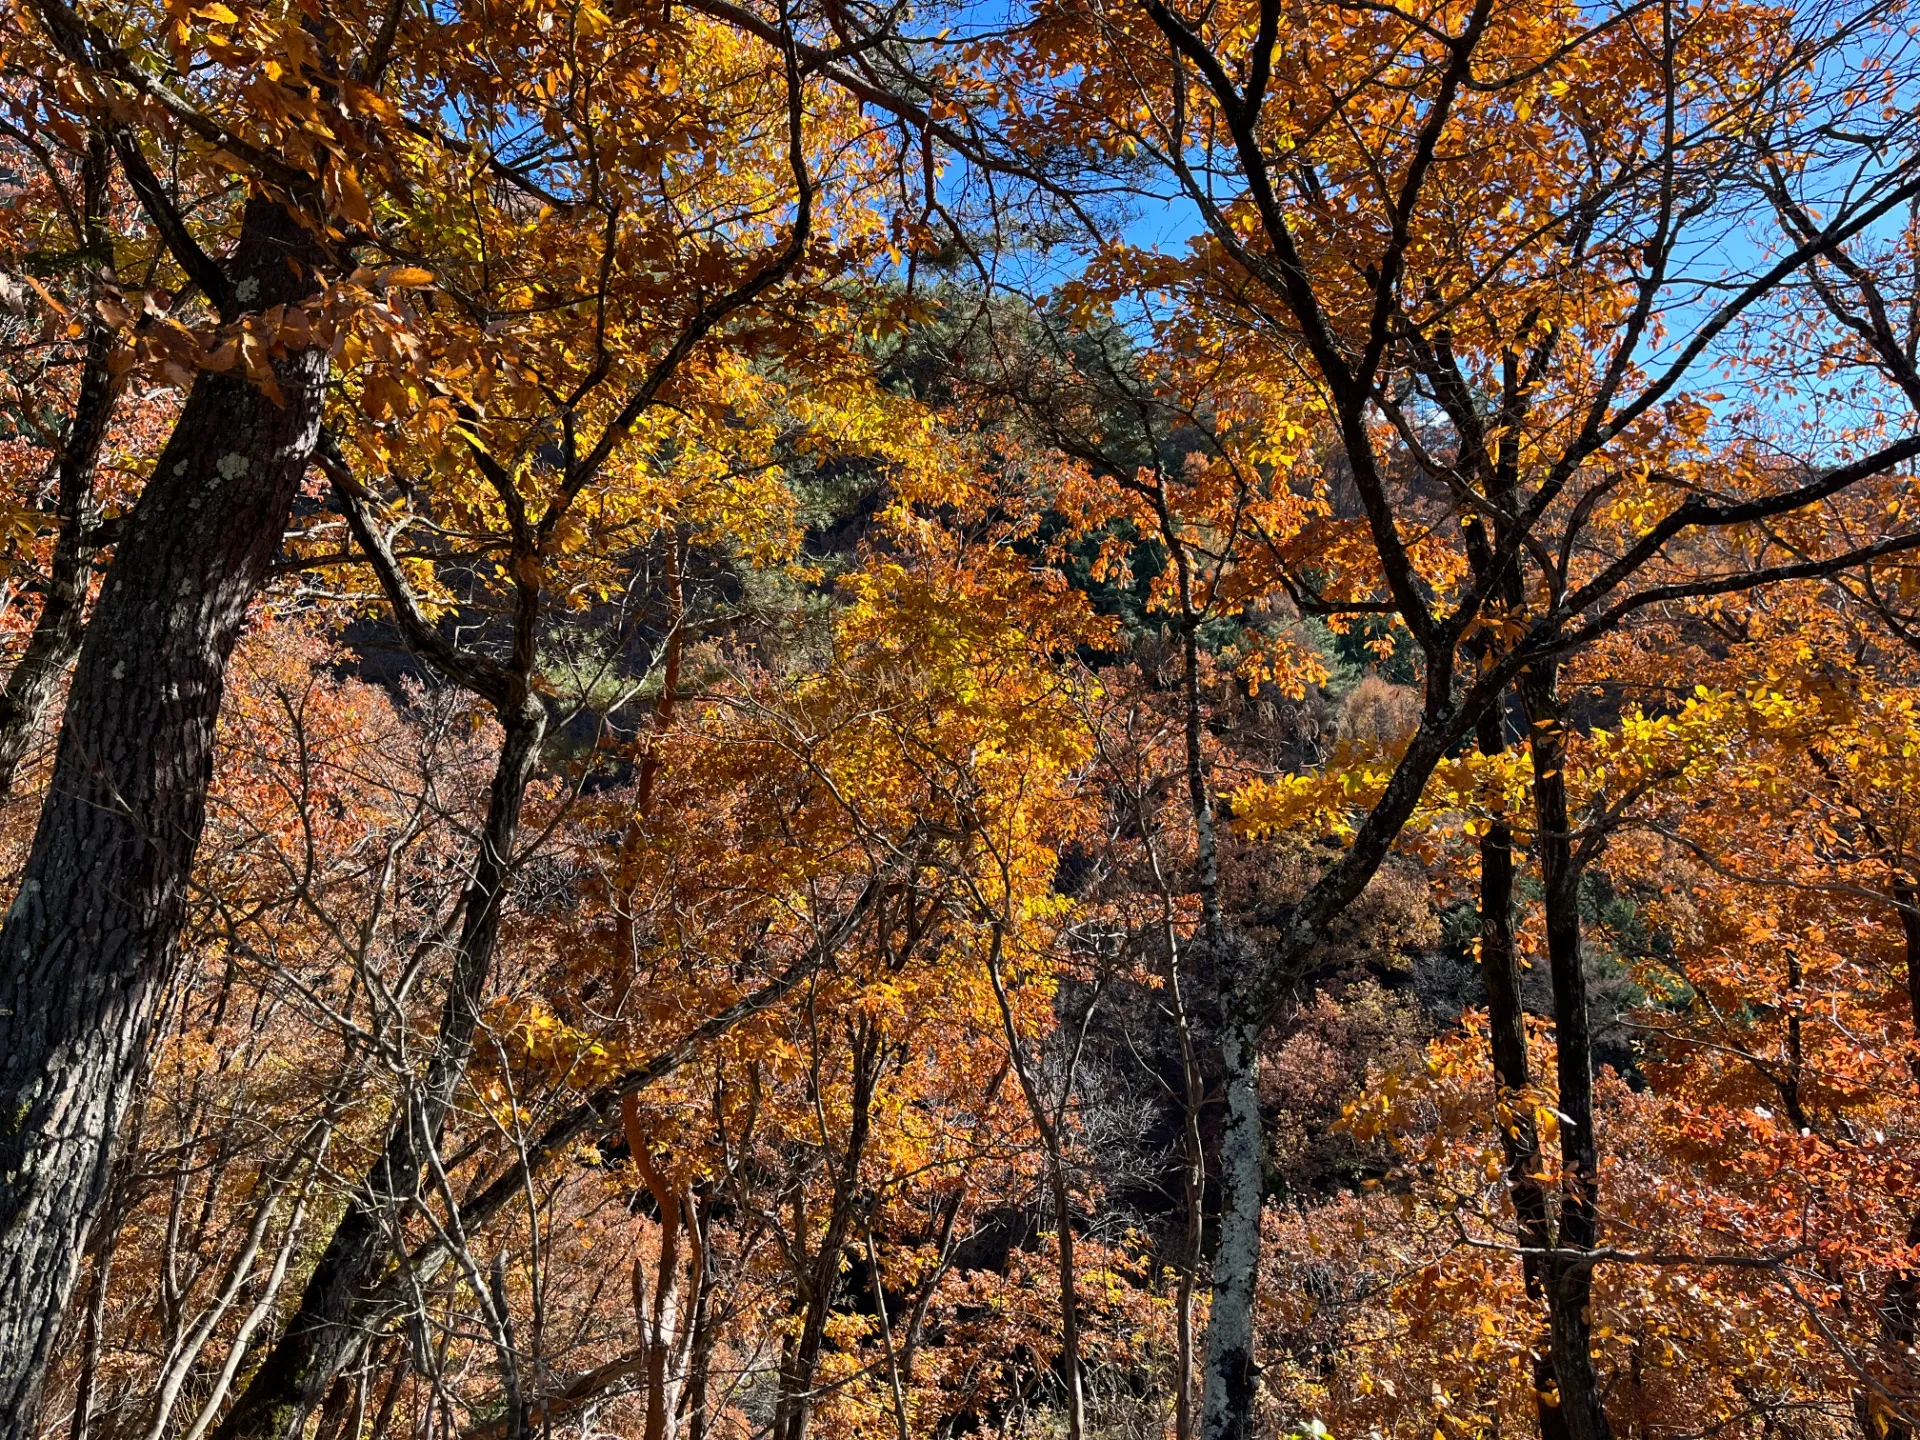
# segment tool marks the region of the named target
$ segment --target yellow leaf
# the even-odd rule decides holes
[[[358,177],[351,167],[342,165],[335,170],[341,205],[348,221],[357,226],[370,226],[372,222],[371,208]]]
[[[1537,1106],[1535,1112],[1536,1126],[1540,1137],[1543,1142],[1550,1144],[1557,1142],[1559,1126],[1559,1117],[1556,1111],[1547,1106]]]
[[[431,285],[435,278],[433,272],[417,266],[399,265],[382,270],[377,278],[377,284],[383,288],[417,288]]]

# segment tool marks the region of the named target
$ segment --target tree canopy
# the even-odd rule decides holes
[[[0,1440],[534,1440],[955,1440],[966,1435],[1262,1440],[1908,1440],[1920,1430],[1920,543],[1920,19],[1898,0],[1027,0],[1001,8],[820,1],[0,0]]]

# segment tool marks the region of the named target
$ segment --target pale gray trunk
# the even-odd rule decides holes
[[[1251,1440],[1255,1397],[1254,1310],[1261,1245],[1261,1218],[1265,1192],[1264,1139],[1257,1085],[1259,1019],[1243,1012],[1227,1016],[1220,1039],[1225,1079],[1226,1116],[1220,1144],[1219,1166],[1221,1197],[1208,1332],[1202,1423],[1204,1440]]]

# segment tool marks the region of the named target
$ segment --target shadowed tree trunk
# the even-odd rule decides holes
[[[1036,1065],[1021,1039],[1001,968],[1004,929],[996,922],[989,950],[988,971],[1003,1024],[1008,1053],[1031,1117],[1042,1142],[1047,1181],[1054,1210],[1061,1341],[1060,1368],[1064,1391],[1068,1440],[1082,1440],[1086,1430],[1086,1408],[1079,1328],[1079,1305],[1072,1206],[1062,1131],[1064,1112],[1074,1086],[1074,1062],[1069,1060],[1058,1107],[1050,1106],[1040,1091]],[[1084,1019],[1091,1020],[1091,1002]]]
[[[0,696],[0,799],[11,793],[21,761],[43,724],[61,677],[80,651],[85,605],[100,544],[100,510],[94,490],[98,461],[120,384],[110,367],[115,337],[105,325],[90,319],[81,375],[74,408],[60,446],[56,500],[60,529],[52,554],[43,604],[27,646]],[[96,273],[103,272],[112,252],[105,232],[110,153],[103,137],[93,137],[82,176],[87,234],[84,238]]]
[[[716,1335],[714,1304],[716,1285],[712,1236],[712,1196],[703,1190],[696,1192],[692,1213],[690,1242],[695,1248],[698,1280],[694,1288],[686,1383],[681,1396],[685,1417],[685,1432],[689,1440],[707,1440],[710,1424],[709,1386]]]
[[[1578,899],[1583,860],[1573,845],[1567,805],[1563,720],[1555,688],[1555,668],[1549,661],[1521,680],[1529,722],[1540,864],[1554,1005],[1562,1182],[1556,1252],[1589,1252],[1598,1239],[1598,1157],[1594,1118],[1592,1047]],[[1544,1272],[1560,1418],[1568,1440],[1612,1440],[1591,1355],[1592,1263],[1582,1255],[1562,1253],[1548,1260]]]
[[[15,900],[0,930],[0,1440],[34,1434],[39,1389],[109,1170],[113,1147],[175,957],[193,855],[202,829],[214,731],[229,654],[278,545],[287,513],[315,442],[327,365],[325,353],[308,349],[274,362],[280,402],[235,373],[201,374],[128,524],[78,660],[46,802]],[[225,268],[241,293],[261,307],[298,302],[312,291],[317,255],[311,237],[279,204],[257,198],[247,204],[238,247]]]
[[[1531,1078],[1512,919],[1515,878],[1512,829],[1503,819],[1495,819],[1480,842],[1480,958],[1489,1017],[1489,1039],[1496,1084],[1496,1113],[1520,1245],[1529,1252],[1551,1249],[1552,1235],[1545,1194],[1536,1176],[1540,1167],[1539,1141],[1527,1094]],[[1549,1401],[1554,1379],[1550,1343],[1533,1354],[1533,1375],[1538,1401],[1538,1422],[1542,1440],[1565,1440],[1566,1428],[1560,1406]],[[1476,726],[1478,747],[1484,755],[1495,756],[1505,749],[1503,717],[1497,709],[1483,714]],[[1527,1295],[1538,1305],[1545,1305],[1544,1260],[1535,1253],[1522,1257]]]
[[[850,1113],[845,1148],[834,1173],[827,1221],[819,1242],[803,1268],[796,1274],[799,1329],[790,1336],[782,1355],[770,1440],[808,1440],[815,1398],[814,1387],[828,1319],[840,1281],[843,1255],[860,1200],[859,1177],[865,1148],[871,1133],[872,1104],[882,1065],[883,1040],[876,1029],[864,1025],[851,1039]],[[804,1257],[807,1228],[804,1210],[804,1180],[800,1180],[794,1190],[795,1221],[792,1242]]]
[[[1863,1386],[1855,1402],[1862,1433],[1870,1440],[1913,1440],[1920,1395],[1915,1386],[1915,1341],[1920,1338],[1920,1273],[1909,1267],[1896,1271],[1884,1286],[1879,1307],[1882,1351],[1886,1373],[1881,1386]],[[1920,892],[1909,880],[1897,879],[1891,895],[1900,908],[1913,1070],[1920,1080]],[[1920,1248],[1920,1208],[1911,1211],[1906,1244]]]
[[[274,1440],[299,1435],[333,1381],[357,1360],[364,1346],[392,1316],[391,1307],[371,1299],[395,1256],[394,1232],[404,1211],[418,1198],[423,1167],[437,1149],[458,1088],[464,1080],[478,1030],[525,792],[545,733],[546,715],[541,701],[522,687],[499,707],[505,732],[496,765],[479,853],[462,902],[463,919],[437,1035],[424,1076],[410,1089],[378,1160],[361,1183],[307,1283],[293,1317],[215,1433],[216,1440]]]

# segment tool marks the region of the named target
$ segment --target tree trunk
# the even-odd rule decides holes
[[[1251,1440],[1255,1394],[1253,1315],[1261,1246],[1260,1226],[1265,1195],[1265,1141],[1258,1096],[1257,1073],[1263,1016],[1256,1001],[1239,990],[1220,903],[1217,840],[1205,754],[1199,688],[1197,616],[1193,606],[1187,556],[1171,524],[1162,519],[1177,561],[1182,613],[1184,731],[1186,780],[1195,836],[1205,955],[1218,979],[1225,1006],[1220,1035],[1226,1113],[1220,1148],[1221,1211],[1212,1276],[1201,1426],[1204,1440]]]
[[[1065,1388],[1069,1440],[1083,1440],[1086,1430],[1085,1398],[1079,1327],[1079,1303],[1070,1193],[1066,1181],[1064,1162],[1056,1144],[1049,1148],[1048,1164],[1050,1192],[1055,1208],[1058,1281],[1061,1317],[1061,1348],[1060,1365]]]
[[[813,1404],[813,1382],[817,1371],[827,1315],[838,1280],[839,1252],[822,1249],[823,1262],[811,1279],[800,1332],[784,1358],[779,1377],[779,1394],[771,1440],[807,1440]]]
[[[1178,948],[1168,912],[1169,959],[1168,986],[1179,1044],[1183,1084],[1183,1177],[1184,1227],[1175,1296],[1176,1347],[1175,1440],[1193,1440],[1195,1432],[1193,1369],[1194,1356],[1193,1305],[1196,1280],[1203,1254],[1206,1163],[1200,1116],[1206,1093],[1188,1013]]]
[[[1564,739],[1553,668],[1524,679],[1523,694],[1530,726],[1539,853],[1545,899],[1547,942],[1554,1001],[1562,1180],[1557,1251],[1591,1251],[1598,1238],[1598,1160],[1594,1118],[1592,1052],[1578,900],[1581,872],[1574,855],[1566,797]],[[1591,1352],[1592,1262],[1579,1255],[1551,1258],[1544,1270],[1558,1406],[1568,1440],[1611,1440]]]
[[[1186,993],[1183,952],[1172,885],[1160,855],[1143,790],[1134,796],[1135,816],[1161,905],[1161,925],[1166,954],[1165,993],[1178,1044],[1182,1078],[1182,1108],[1184,1225],[1174,1287],[1175,1348],[1175,1440],[1195,1440],[1193,1308],[1197,1277],[1203,1256],[1206,1161],[1201,1121],[1205,1090]]]
[[[46,593],[29,642],[0,696],[0,799],[11,794],[21,760],[41,728],[62,675],[78,654],[83,630],[83,616],[99,545],[100,509],[94,492],[98,461],[120,385],[111,367],[115,336],[103,323],[90,319],[79,387],[58,457],[57,507],[61,527],[51,557]],[[108,151],[104,138],[93,138],[83,176],[88,234],[83,238],[97,272],[104,272],[112,250],[104,232],[108,177]]]
[[[51,783],[17,896],[0,929],[0,1440],[34,1434],[39,1390],[112,1162],[113,1149],[176,953],[192,859],[199,839],[225,668],[252,599],[265,578],[317,434],[328,359],[322,351],[303,351],[274,362],[281,404],[235,374],[201,374],[132,516],[79,656]],[[295,303],[312,291],[316,254],[308,234],[279,204],[250,200],[230,270],[257,305]]]
[[[622,1124],[630,1155],[659,1212],[659,1248],[653,1290],[649,1297],[643,1260],[636,1254],[632,1272],[633,1299],[647,1399],[641,1440],[675,1440],[678,1430],[681,1388],[686,1372],[686,1347],[691,1335],[681,1303],[680,1267],[682,1242],[694,1228],[695,1214],[691,1191],[674,1185],[653,1162],[639,1120],[637,1096],[623,1097]],[[693,1233],[689,1256],[690,1290],[699,1292],[699,1234]]]
[[[117,1226],[110,1220],[104,1231],[90,1280],[82,1344],[82,1361],[75,1388],[68,1440],[89,1440],[93,1419],[93,1400],[104,1330],[106,1302],[117,1245]]]
[[[1493,821],[1480,843],[1480,962],[1488,1006],[1490,1047],[1496,1083],[1496,1119],[1506,1160],[1509,1196],[1514,1207],[1519,1242],[1526,1251],[1551,1249],[1552,1233],[1545,1194],[1537,1178],[1540,1167],[1538,1136],[1526,1092],[1532,1085],[1512,919],[1515,876],[1511,827],[1500,818]],[[1567,1440],[1562,1409],[1550,1401],[1554,1380],[1550,1340],[1535,1345],[1532,1362],[1541,1440]],[[1490,709],[1476,724],[1480,752],[1493,757],[1505,749],[1502,714]],[[1522,1262],[1527,1295],[1538,1305],[1545,1305],[1544,1261],[1538,1254],[1527,1254]]]
[[[84,609],[100,544],[99,510],[94,493],[94,477],[101,439],[112,407],[114,388],[105,368],[112,337],[97,326],[90,339],[79,401],[62,448],[58,502],[61,527],[53,550],[44,602],[26,648],[0,695],[0,799],[11,794],[23,758],[43,724],[62,675],[78,654],[83,633]]]
[[[1259,1019],[1243,1008],[1225,1018],[1221,1035],[1226,1111],[1219,1156],[1220,1214],[1213,1267],[1202,1422],[1204,1440],[1252,1440],[1255,1388],[1253,1317],[1261,1241],[1260,1229],[1265,1190],[1264,1144],[1257,1085]]]
[[[704,1194],[697,1198],[693,1212],[691,1240],[697,1251],[699,1277],[695,1289],[684,1400],[686,1434],[689,1440],[707,1440],[710,1424],[709,1380],[716,1336],[713,1309],[713,1296],[716,1282],[711,1231],[711,1202]]]
[[[783,1355],[771,1440],[807,1440],[814,1398],[813,1387],[827,1320],[840,1277],[841,1263],[858,1202],[859,1174],[870,1131],[872,1099],[879,1075],[882,1047],[879,1035],[870,1029],[854,1040],[852,1087],[848,1140],[834,1184],[828,1222],[810,1266],[795,1278],[801,1286],[802,1327]],[[797,1223],[794,1237],[804,1255],[806,1226]]]
[[[437,1038],[425,1076],[405,1099],[403,1118],[394,1126],[379,1159],[356,1192],[306,1286],[296,1313],[215,1433],[215,1440],[289,1440],[298,1436],[334,1378],[350,1366],[387,1316],[370,1316],[369,1300],[391,1257],[390,1228],[418,1196],[422,1170],[439,1144],[457,1089],[464,1078],[478,1027],[525,794],[545,733],[546,713],[537,696],[524,695],[501,715],[505,731],[494,774],[479,854],[463,900],[463,920]]]
[[[1078,1299],[1071,1198],[1058,1112],[1053,1112],[1041,1094],[1035,1069],[1021,1038],[1000,967],[1004,928],[996,921],[989,951],[988,969],[1007,1040],[1009,1058],[1044,1150],[1049,1191],[1055,1210],[1057,1279],[1061,1325],[1060,1366],[1065,1393],[1068,1440],[1081,1440],[1085,1433],[1085,1401],[1080,1351]],[[1074,1080],[1071,1065],[1063,1082],[1069,1094]]]
[[[1879,1307],[1881,1349],[1885,1368],[1884,1393],[1873,1387],[1863,1387],[1855,1403],[1863,1434],[1870,1440],[1913,1440],[1916,1431],[1915,1416],[1920,1409],[1920,1386],[1916,1386],[1915,1345],[1920,1336],[1920,1272],[1903,1267],[1885,1283]],[[1900,908],[1915,1078],[1920,1080],[1920,890],[1907,880],[1897,880],[1892,895]],[[1908,1247],[1920,1247],[1920,1209],[1911,1210],[1906,1240]]]

